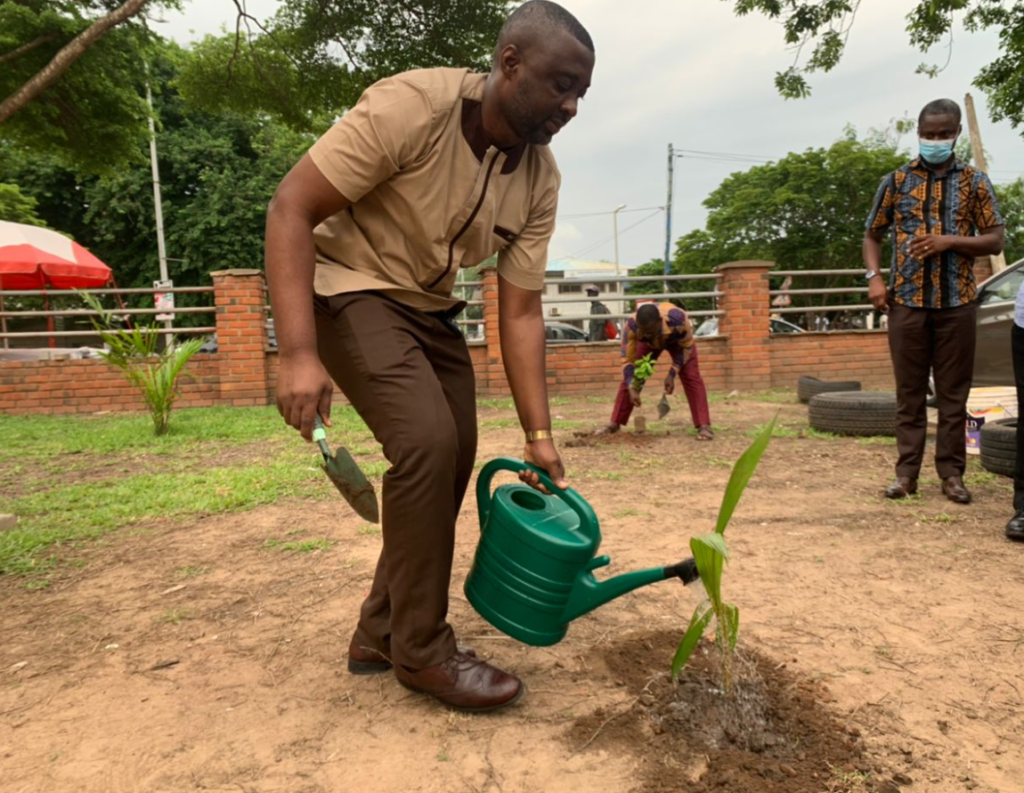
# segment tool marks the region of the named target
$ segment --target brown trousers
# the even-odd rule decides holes
[[[917,479],[922,465],[927,431],[927,385],[930,371],[934,377],[939,416],[936,437],[935,465],[939,477],[962,476],[966,467],[966,448],[965,437],[966,405],[972,381],[975,350],[977,305],[972,303],[960,307],[945,309],[922,309],[890,304],[888,315],[888,338],[896,382],[897,404],[897,446],[899,455],[895,475]]]
[[[315,312],[319,355],[326,369],[381,444],[390,467],[383,479],[382,510],[383,546],[370,592],[363,605],[354,640],[356,645],[377,650],[410,669],[420,669],[443,662],[456,652],[456,642],[447,618],[456,519],[473,469],[477,440],[474,373],[465,340],[457,328],[438,316],[416,311],[370,291],[315,298]]]

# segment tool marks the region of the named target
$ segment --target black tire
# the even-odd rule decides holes
[[[1006,418],[984,423],[980,432],[980,461],[983,468],[987,471],[1009,477],[1013,477],[1016,463],[1016,440],[1017,418]]]
[[[875,436],[894,436],[896,423],[896,397],[893,393],[853,391],[849,392],[825,393],[812,397],[809,403],[809,424],[816,430],[844,435]]]
[[[808,403],[812,397],[822,393],[843,392],[853,392],[861,390],[861,383],[857,381],[842,381],[830,382],[821,380],[812,376],[804,375],[798,379],[797,392],[799,402]]]

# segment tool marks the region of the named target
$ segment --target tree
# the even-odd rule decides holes
[[[1006,237],[1004,250],[1006,261],[1012,263],[1024,258],[1024,177],[1010,184],[996,187],[996,193],[1000,203],[1000,209],[1006,222]]]
[[[241,11],[235,33],[217,37],[209,36],[194,47],[194,55],[179,78],[180,91],[193,105],[211,112],[269,113],[298,129],[312,129],[320,116],[335,117],[353,104],[367,86],[386,76],[413,68],[441,66],[489,68],[489,60],[510,4],[505,0],[404,0],[395,3],[376,0],[341,0],[327,4],[321,0],[282,0],[280,10],[264,23]]]
[[[1008,119],[1015,128],[1024,125],[1024,4],[1016,0],[920,0],[906,17],[906,29],[910,45],[923,52],[949,35],[950,59],[952,55],[952,31],[956,15],[961,14],[965,28],[972,32],[993,28],[1000,30],[1000,55],[976,75],[974,84],[987,94],[992,120]],[[786,44],[796,50],[794,65],[776,74],[775,83],[780,94],[787,98],[803,98],[810,94],[810,86],[805,75],[815,72],[828,72],[839,64],[862,0],[733,0],[736,15],[759,13],[782,22]],[[917,71],[934,76],[945,68],[921,63]],[[806,47],[811,47],[811,55],[802,61]]]
[[[141,92],[144,81],[144,65],[152,39],[139,15],[148,6],[157,4],[156,0],[129,0],[120,3],[107,0],[0,0],[0,135],[32,149],[60,152],[67,161],[95,172],[129,158],[146,132],[147,111]],[[160,5],[176,7],[180,0],[161,0]]]
[[[314,134],[296,132],[271,119],[225,114],[217,116],[193,109],[171,86],[190,53],[169,44],[157,52],[152,65],[155,111],[162,125],[159,135],[161,175],[165,212],[165,233],[173,280],[180,286],[209,286],[209,272],[228,267],[257,267],[261,265],[266,206],[280,180],[315,140]],[[121,287],[150,287],[158,275],[152,187],[145,140],[137,142],[138,154],[129,164],[102,176],[79,171],[50,154],[41,153],[0,139],[0,172],[37,203],[36,214],[53,227],[70,234],[111,266]],[[207,324],[209,316],[181,315],[180,320]],[[177,295],[179,305],[195,305],[194,296]]]
[[[23,194],[17,185],[0,183],[0,221],[4,221],[41,226],[45,225],[36,213],[37,202],[32,198]]]

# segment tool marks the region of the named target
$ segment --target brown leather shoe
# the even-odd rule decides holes
[[[460,650],[445,662],[419,671],[412,671],[400,665],[395,667],[395,673],[399,682],[408,689],[431,696],[453,709],[471,712],[490,711],[513,704],[522,696],[525,687],[518,678]]]
[[[971,504],[972,496],[965,486],[961,476],[951,476],[944,479],[942,483],[942,492],[950,501],[960,504]]]
[[[909,477],[898,476],[891,484],[887,486],[884,492],[885,497],[891,499],[902,499],[917,492],[917,480]]]
[[[378,674],[389,671],[393,666],[388,655],[383,652],[360,646],[350,645],[348,659],[348,669],[350,673],[360,675]],[[459,646],[458,650],[472,657],[476,657],[475,649]]]

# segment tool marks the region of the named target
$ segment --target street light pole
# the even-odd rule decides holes
[[[620,277],[619,258],[618,229],[617,228],[617,214],[628,206],[624,203],[616,207],[612,212],[613,218],[613,228],[614,240],[615,258],[614,258],[616,269],[615,271],[616,277]]]

